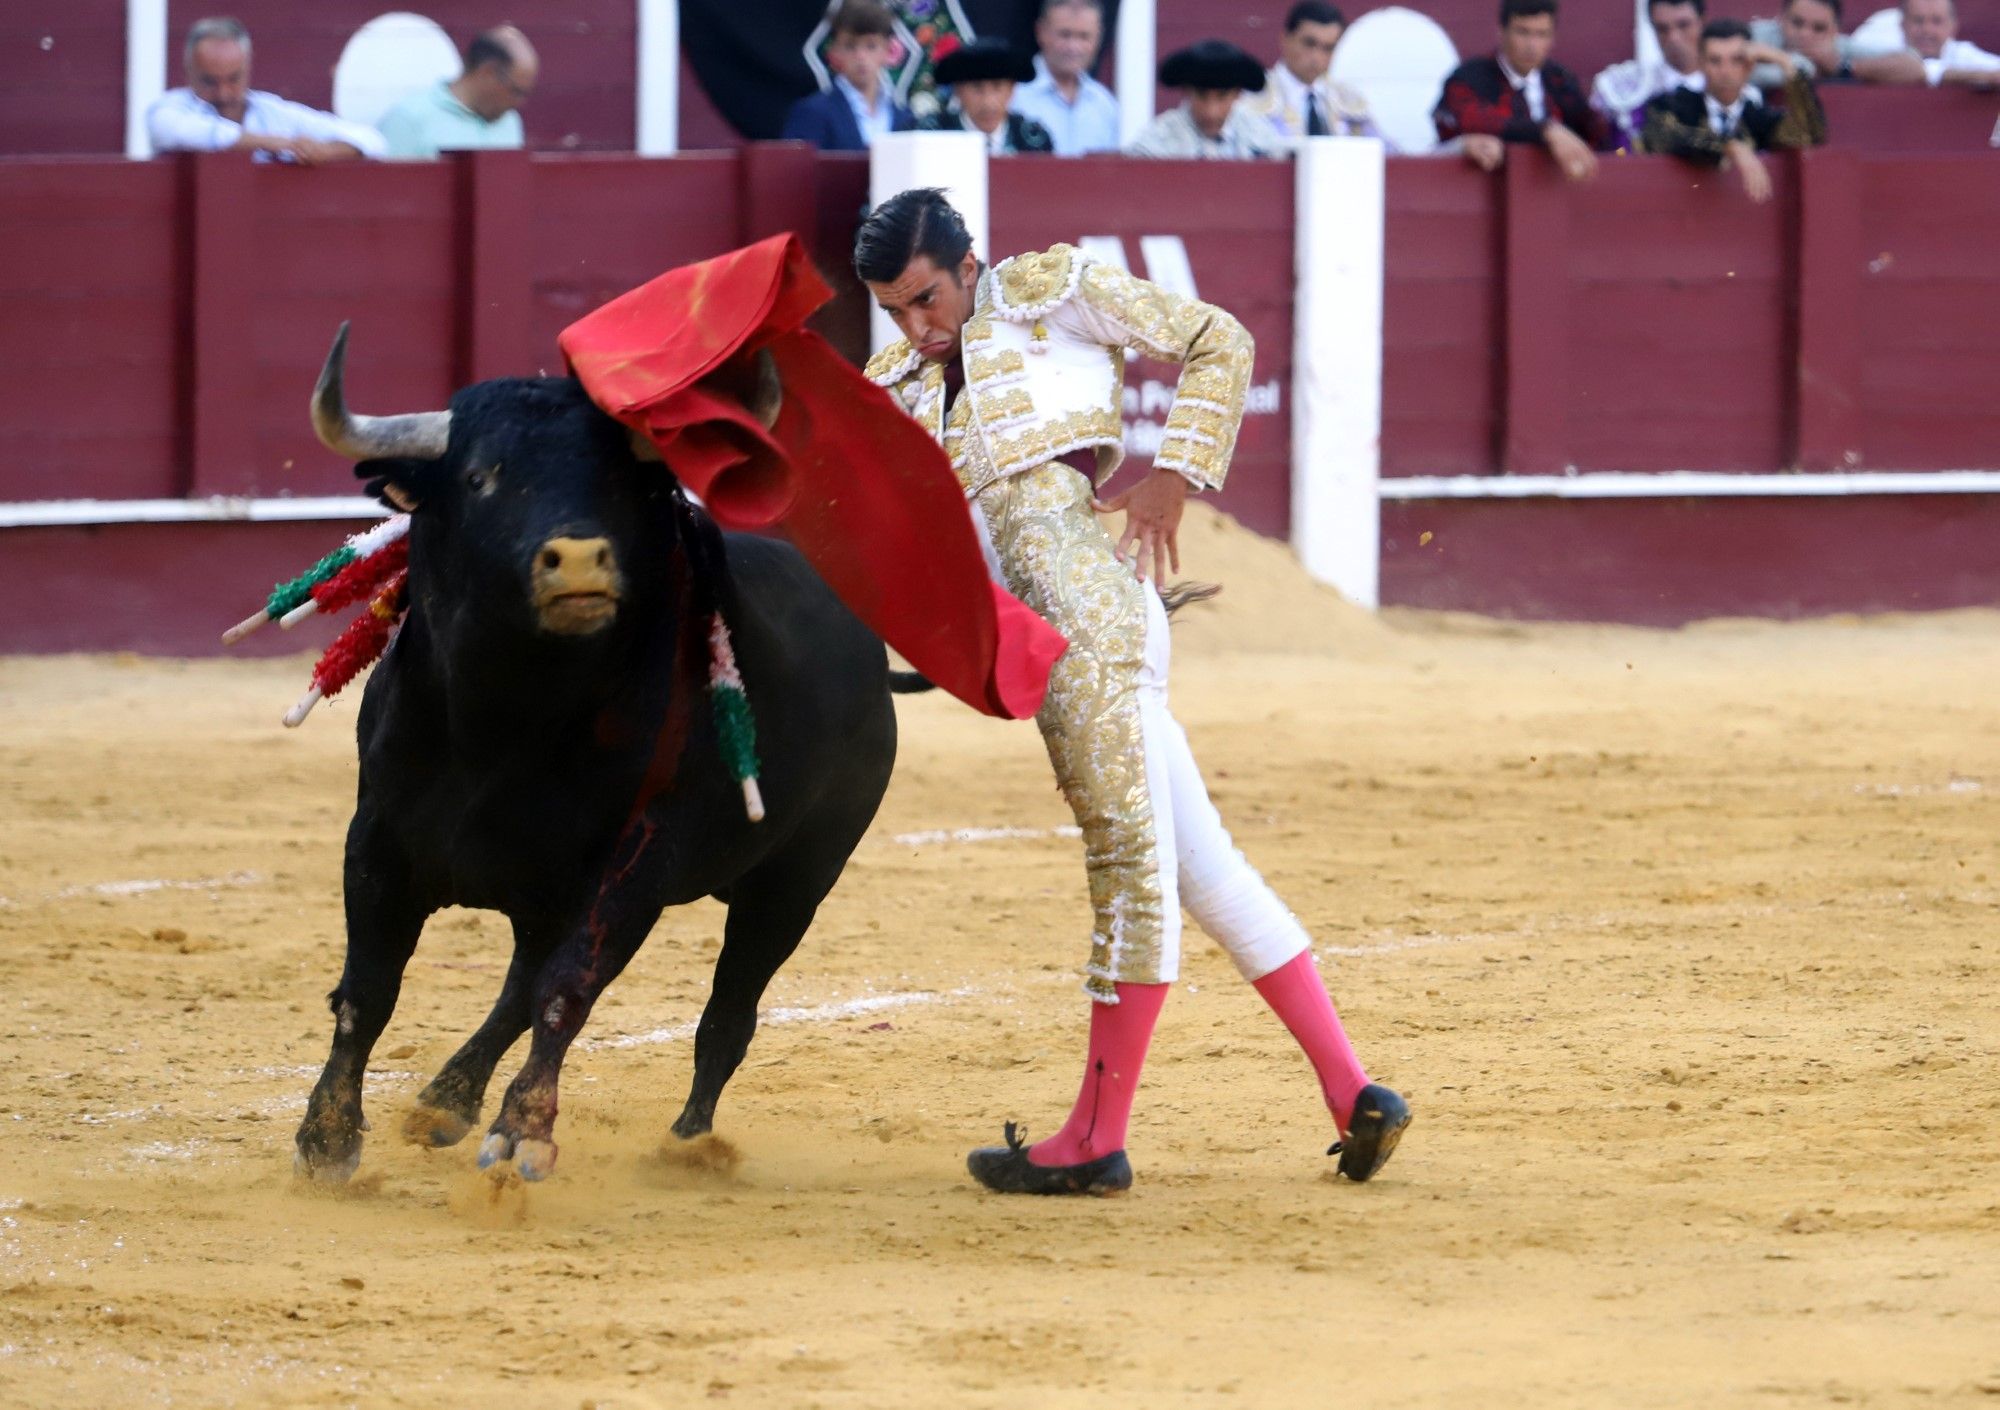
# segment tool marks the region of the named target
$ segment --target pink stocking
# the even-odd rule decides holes
[[[1254,983],[1255,988],[1284,1023],[1306,1053],[1318,1076],[1326,1103],[1342,1133],[1346,1133],[1358,1094],[1370,1082],[1348,1039],[1308,949]]]
[[[1079,1096],[1067,1121],[1057,1134],[1032,1146],[1027,1154],[1034,1165],[1063,1166],[1088,1162],[1124,1149],[1130,1115],[1149,1042],[1170,985],[1116,984],[1118,1004],[1092,1003],[1087,1065]]]

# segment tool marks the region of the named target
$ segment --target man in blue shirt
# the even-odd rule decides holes
[[[519,108],[533,93],[540,67],[536,51],[521,31],[510,25],[483,32],[466,49],[461,76],[407,95],[385,114],[379,124],[393,158],[433,158],[448,150],[520,149],[525,141]]]
[[[831,89],[800,99],[790,108],[780,137],[806,141],[828,151],[865,151],[879,135],[908,130],[916,126],[911,112],[896,102],[884,75],[895,40],[893,16],[879,0],[846,0],[832,18],[827,60],[835,75]]]
[[[1051,135],[1057,156],[1072,156],[1101,151],[1116,151],[1121,145],[1118,103],[1112,92],[1089,74],[1103,39],[1104,23],[1100,0],[1044,0],[1035,30],[1040,53],[1035,61],[1036,77],[1016,90],[1011,110],[1039,123]]]

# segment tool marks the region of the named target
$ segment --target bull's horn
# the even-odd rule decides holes
[[[768,349],[761,349],[753,357],[753,382],[748,395],[743,398],[744,406],[768,430],[775,428],[782,402],[782,388],[775,360]],[[659,463],[663,458],[657,444],[642,430],[633,429],[628,432],[630,445],[635,458],[642,462]]]
[[[343,321],[318,379],[311,401],[312,421],[319,440],[338,455],[353,461],[396,458],[435,459],[442,457],[448,444],[451,412],[443,411],[376,417],[349,413],[344,402],[344,364],[350,323]]]
[[[768,349],[760,349],[754,358],[755,378],[753,390],[745,402],[747,409],[769,430],[775,426],[782,403],[782,388],[775,360]]]

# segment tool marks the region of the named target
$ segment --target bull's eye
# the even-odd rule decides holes
[[[464,477],[464,483],[469,491],[478,494],[486,493],[501,468],[497,463],[489,469],[472,468],[467,470]]]

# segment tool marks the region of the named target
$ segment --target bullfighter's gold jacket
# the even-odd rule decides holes
[[[869,361],[865,375],[892,394],[945,448],[969,499],[1000,480],[1081,448],[1095,448],[1098,485],[1103,485],[1123,458],[1122,396],[1125,357],[1130,353],[1183,366],[1154,466],[1183,474],[1197,491],[1219,489],[1226,478],[1252,374],[1254,341],[1237,319],[1213,305],[1172,293],[1063,243],[1042,252],[1019,255],[980,273],[973,313],[960,333],[966,383],[946,425],[944,366],[924,360],[907,340],[898,340]]]

